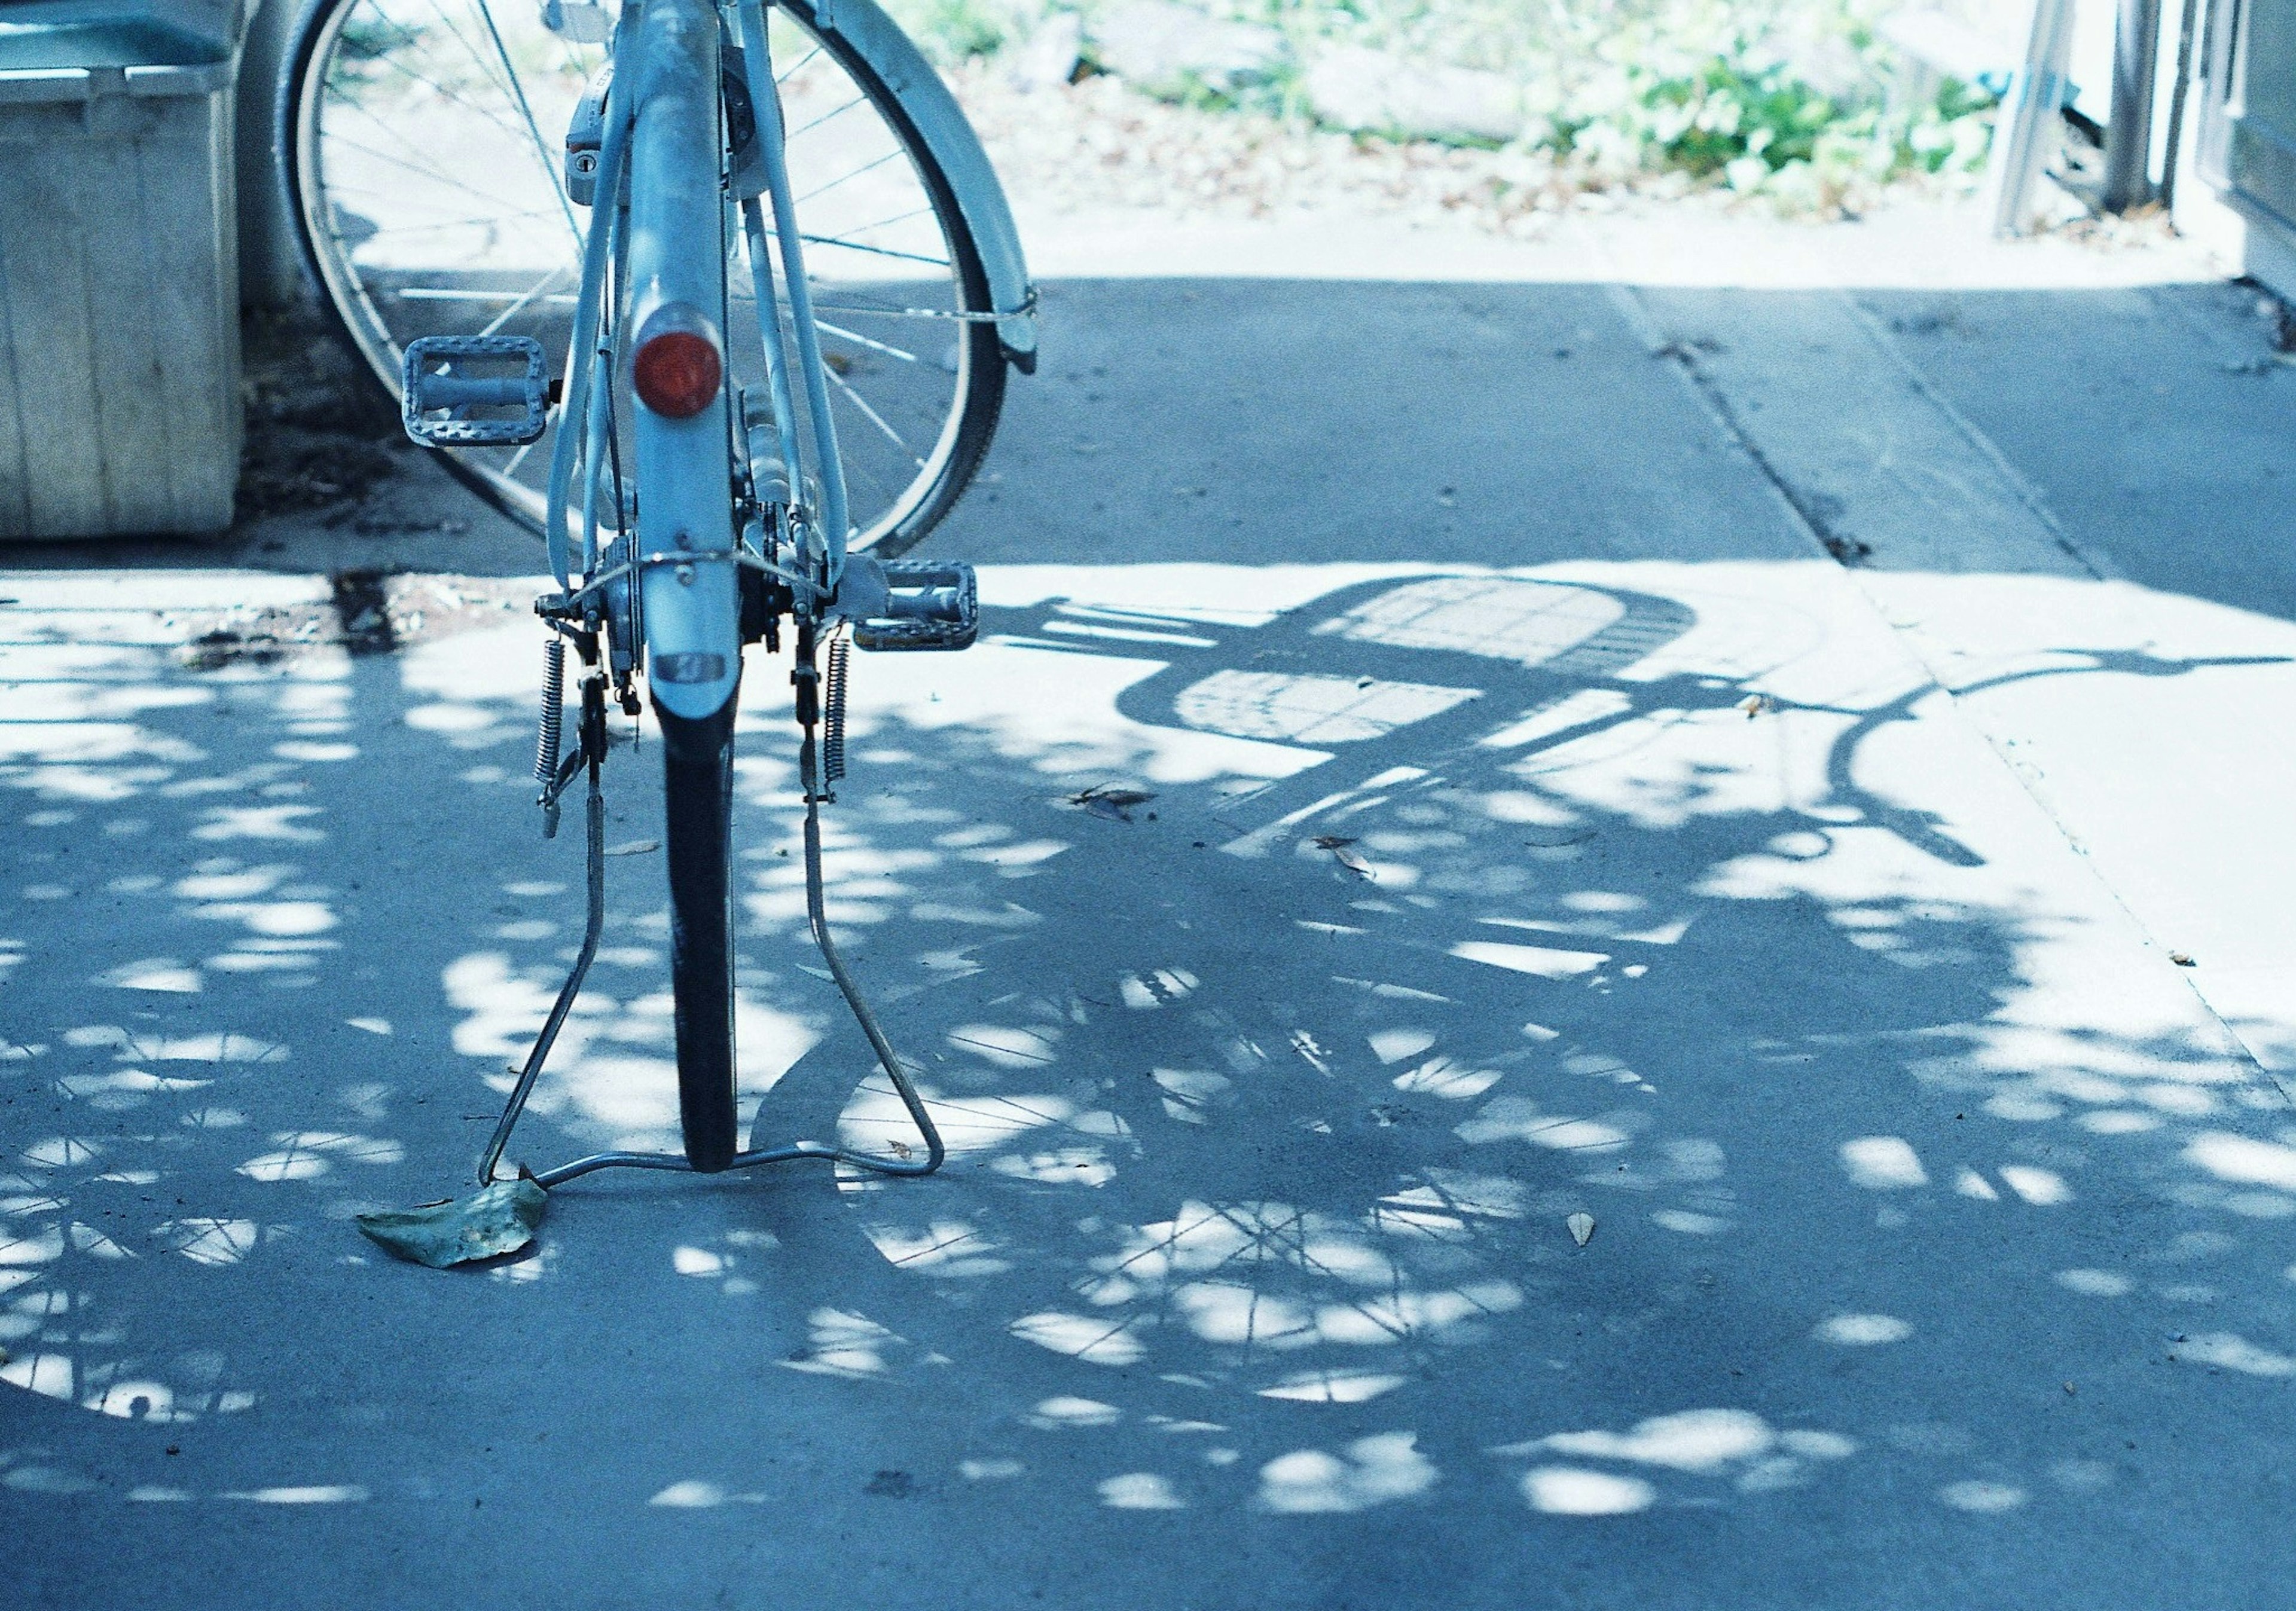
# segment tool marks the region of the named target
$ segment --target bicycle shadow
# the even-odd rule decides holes
[[[1062,1525],[994,1534],[958,1572],[956,1599],[1062,1573],[1062,1529],[1170,1510],[1181,1531],[1128,1536],[1171,1579],[1214,1599],[1224,1550],[1278,1550],[1281,1603],[1323,1604],[1448,1569],[1461,1604],[1499,1602],[1570,1516],[1707,1510],[1727,1538],[1816,1515],[1887,1533],[1908,1489],[2020,1527],[2128,1492],[2128,1464],[2033,1400],[2033,1379],[2112,1396],[2129,1376],[2223,1459],[2266,1434],[2246,1395],[2287,1370],[2269,1280],[2283,1149],[2247,1133],[2256,1087],[2067,880],[2017,869],[2046,855],[1903,661],[1833,635],[1811,568],[1481,573],[1310,568],[1277,584],[1071,567],[992,583],[986,642],[959,685],[933,663],[861,663],[846,798],[831,813],[832,911],[954,1147],[933,1181],[596,1181],[562,1191],[538,1255],[458,1277],[385,1264],[351,1237],[350,1212],[437,1194],[474,1150],[574,942],[575,847],[538,843],[521,806],[530,626],[363,655],[324,584],[283,601],[326,627],[304,649],[188,662],[172,645],[198,632],[130,599],[70,617],[29,582],[11,652],[49,719],[12,723],[5,781],[28,797],[7,1024],[16,1145],[4,1244],[12,1424],[0,1482],[22,1495],[176,1497],[184,1523],[246,1503],[479,1500],[528,1521],[641,1504],[738,1519],[767,1502],[857,1525],[905,1498],[913,1537],[973,1536],[1017,1506]],[[790,763],[763,661],[742,743],[745,1077],[762,1135],[829,1132],[873,1149],[907,1141],[804,947]],[[611,927],[597,982],[518,1142],[524,1157],[669,1141],[674,1117],[650,752],[614,757]],[[537,1471],[475,1453],[604,1440],[618,1455]],[[2176,1371],[2131,1343],[2207,1309]],[[611,1566],[606,1536],[559,1531],[564,1574]],[[60,1545],[26,1567],[31,1589],[86,1565]],[[1440,1541],[1467,1527],[1501,1541],[1461,1566]],[[2047,994],[2086,969],[2077,1015]]]
[[[790,1255],[837,1275],[792,1370],[956,1393],[996,1412],[964,1449],[963,1485],[1091,1486],[1104,1507],[1212,1515],[1353,1513],[1408,1501],[1485,1518],[1734,1503],[1805,1487],[1858,1507],[1913,1480],[1980,1514],[2112,1488],[2119,1468],[2038,1435],[2014,1372],[1963,1373],[1951,1361],[2023,1353],[2054,1380],[2125,1368],[2094,1317],[2140,1281],[2097,1265],[2084,1170],[2161,1193],[2169,1223],[2126,1257],[2237,1260],[2274,1203],[2219,1170],[2243,1100],[2273,1105],[2207,1040],[2030,1020],[2049,937],[2077,920],[2009,889],[1964,820],[1859,778],[1923,722],[1918,679],[1829,700],[1767,694],[1808,645],[1729,677],[1665,663],[1701,622],[1682,599],[1571,581],[1489,575],[1357,581],[1248,626],[1073,598],[984,616],[1044,702],[1087,683],[1082,661],[1133,657],[1114,708],[1140,730],[1319,746],[1296,771],[1240,789],[1207,758],[1185,784],[1152,789],[1154,742],[1080,766],[1055,733],[1032,751],[1011,724],[931,723],[905,692],[857,719],[857,749],[913,778],[848,800],[845,848],[880,870],[844,913],[920,1064],[955,1156],[931,1182],[840,1182],[879,1264],[824,1220],[760,1219]],[[853,1083],[851,1037],[832,1034],[774,1087],[760,1123],[824,1119]],[[907,1133],[873,1084],[843,1108],[848,1142],[890,1148]],[[2212,1334],[2213,1368],[2269,1378],[2286,1356],[2234,1330]],[[686,1503],[740,1493],[721,1472],[693,1478]],[[1957,1251],[1972,1236],[2005,1249],[1976,1270]],[[984,868],[1013,881],[1003,904],[977,894]],[[1596,1227],[1582,1248],[1564,1221],[1585,1211]],[[2192,667],[2144,656],[2145,675]]]

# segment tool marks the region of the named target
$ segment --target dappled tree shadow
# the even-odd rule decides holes
[[[2141,1282],[2070,1260],[2048,1214],[2080,1198],[2085,1168],[2143,1180],[2181,1227],[2151,1252],[2173,1263],[2203,1220],[2284,1216],[2284,1152],[2218,1168],[2243,1106],[2281,1101],[2207,1041],[2076,1036],[2021,1070],[1997,1055],[2038,947],[2066,916],[1987,889],[1985,860],[1930,810],[1857,782],[1860,746],[1915,719],[1918,685],[1846,705],[1776,699],[1759,674],[1726,679],[1658,663],[1696,617],[1675,600],[1538,580],[1487,577],[1360,583],[1249,627],[1067,601],[995,616],[1043,696],[1078,652],[1142,657],[1117,708],[1138,724],[1320,747],[1332,757],[1252,788],[1219,775],[1159,791],[1111,758],[1015,786],[1015,744],[888,718],[868,735],[887,787],[849,800],[847,852],[881,869],[846,915],[868,926],[867,958],[922,1043],[956,1161],[934,1182],[843,1182],[877,1251],[957,1311],[939,1320],[893,1288],[822,1306],[798,1369],[871,1378],[951,1354],[992,1380],[1013,1374],[1012,1338],[1094,1369],[1028,1369],[1004,1396],[1022,1426],[1096,1436],[1106,1504],[1345,1511],[1423,1493],[1444,1473],[1516,1485],[1539,1509],[1603,1511],[1808,1484],[1879,1438],[1916,1444],[1947,1503],[1982,1510],[2104,1478],[2067,1452],[2069,1477],[1982,1445],[1999,1377],[1950,1379],[1895,1429],[1744,1386],[1779,1365],[1833,1375],[1920,1334],[1956,1349],[2027,1304],[2078,1316]],[[853,1083],[850,1037],[832,1036],[775,1088],[769,1120],[816,1112]],[[1791,801],[1747,803],[1776,724],[1801,724],[1803,787]],[[843,1115],[848,1141],[892,1147],[907,1135],[888,1092],[871,1084]],[[2264,1378],[2296,1370],[2275,1347],[2216,1330],[2202,1353]],[[984,1480],[1031,1468],[1025,1435],[974,1461]],[[2017,1255],[1972,1267],[1958,1243],[2005,1237]],[[1564,1220],[1586,1210],[1603,1244],[1580,1252]]]
[[[339,633],[271,659],[186,666],[152,611],[14,623],[12,657],[57,719],[12,724],[1,780],[23,797],[7,1014],[6,1379],[39,1426],[0,1450],[10,1484],[339,1500],[437,1492],[416,1402],[468,1414],[537,1370],[564,1421],[593,1422],[629,1381],[606,1339],[644,1337],[646,1375],[707,1394],[676,1444],[568,1475],[595,1496],[709,1508],[774,1491],[758,1452],[792,1392],[823,1410],[930,1425],[868,1492],[1197,1514],[1205,1526],[1439,1504],[1455,1522],[1690,1507],[2038,1514],[2138,1483],[2121,1427],[2065,1421],[2081,1395],[2152,1394],[2219,1446],[2246,1448],[2249,1394],[2296,1370],[2277,1241],[2296,1195],[2281,1099],[2188,1017],[2068,1026],[2031,1003],[2103,909],[1992,859],[1988,823],[1923,783],[1954,745],[1901,663],[1812,681],[1813,642],[1693,568],[1562,576],[1333,573],[1219,610],[1139,598],[1122,571],[1082,571],[992,611],[972,664],[862,663],[850,782],[832,816],[833,909],[953,1147],[934,1180],[588,1181],[566,1190],[534,1257],[451,1277],[385,1265],[351,1234],[352,1211],[437,1195],[460,1180],[577,937],[578,848],[525,837],[523,628],[355,659]],[[761,1140],[830,1132],[888,1150],[911,1140],[804,949],[792,770],[760,660],[742,766],[745,1083]],[[674,1113],[650,745],[614,758],[613,899],[601,974],[517,1143],[522,1157],[671,1140]],[[194,1476],[118,1481],[86,1427],[160,1443],[257,1408],[301,1430],[295,1468],[223,1449]],[[385,1325],[409,1345],[337,1386],[310,1365],[316,1329]]]

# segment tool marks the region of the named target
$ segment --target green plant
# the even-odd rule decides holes
[[[1673,170],[1747,192],[1767,188],[1783,196],[1824,193],[1913,173],[1964,172],[1982,157],[1986,99],[1964,86],[1948,83],[1928,105],[1892,109],[1885,94],[1894,64],[1849,0],[1812,0],[1749,19],[1745,10],[1687,0],[1605,39],[1595,50],[1595,63],[1566,93],[1551,122],[1553,145],[1616,175]],[[1811,58],[1825,58],[1822,86]]]
[[[1293,119],[1312,116],[1298,69],[1333,45],[1370,46],[1406,61],[1496,71],[1513,80],[1530,118],[1521,146],[1549,154],[1584,184],[1685,182],[1762,194],[1784,208],[1839,209],[1871,188],[1909,175],[1955,178],[1981,166],[1988,135],[1989,96],[1950,81],[1929,102],[1907,106],[1890,94],[1898,67],[1871,24],[1889,0],[1183,0],[1211,16],[1275,26],[1290,38],[1293,64],[1261,83],[1226,90],[1193,83],[1177,100],[1210,110],[1250,110]],[[995,49],[989,40],[1026,38],[1053,0],[893,0],[900,19],[921,29],[942,61]],[[1086,23],[1128,0],[1058,0],[1081,9]]]
[[[944,67],[972,57],[994,55],[1019,34],[1026,32],[1012,7],[996,4],[995,0],[889,0],[886,8],[903,29],[919,43],[930,58]]]

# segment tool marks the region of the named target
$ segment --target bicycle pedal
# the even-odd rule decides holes
[[[541,343],[525,336],[422,337],[409,343],[404,355],[402,419],[406,434],[418,443],[440,447],[521,446],[537,441],[545,432],[549,397],[547,364]]]
[[[970,564],[909,561],[882,565],[884,595],[870,608],[867,617],[853,620],[852,642],[864,650],[947,651],[968,649],[977,638],[979,624],[976,576]]]

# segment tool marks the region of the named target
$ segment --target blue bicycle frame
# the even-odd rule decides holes
[[[647,0],[625,8],[615,41],[616,87],[608,101],[561,429],[554,453],[545,531],[560,584],[600,594],[619,678],[643,667],[659,711],[689,722],[712,719],[726,709],[740,677],[741,566],[763,571],[793,590],[793,615],[819,624],[832,609],[851,620],[885,610],[889,595],[880,567],[847,577],[848,498],[786,156],[762,0],[740,0],[739,75],[728,73],[724,26],[714,0]],[[627,529],[619,470],[608,448],[619,351],[663,319],[705,333],[723,361],[729,214],[738,211],[759,309],[787,308],[787,322],[762,322],[771,442],[752,441],[752,421],[734,421],[722,389],[697,411],[672,417],[638,402],[631,425],[637,487],[635,530],[602,573],[601,508]],[[1034,302],[999,190],[974,182],[967,224],[977,229],[1006,356],[1026,367],[1034,365]],[[947,92],[916,58],[927,79],[906,82],[903,110],[924,117],[939,158],[986,166]],[[731,469],[768,460],[780,467],[781,500],[753,485],[753,501],[786,510],[786,530],[734,529]],[[720,99],[730,82],[746,96],[750,129],[729,154]],[[871,47],[901,64],[914,50],[873,33]],[[579,468],[579,563],[567,534]],[[853,0],[844,27],[882,15]],[[907,641],[865,646],[933,647],[914,631]],[[606,307],[610,282],[622,306]]]
[[[611,99],[568,373],[568,397],[552,470],[547,533],[561,584],[570,582],[565,538],[570,485],[578,459],[582,477],[580,574],[598,586],[600,507],[620,502],[619,478],[605,444],[613,406],[617,338],[668,312],[686,311],[707,321],[723,361],[726,209],[720,178],[721,26],[712,0],[651,0],[625,11],[616,42],[617,88]],[[734,438],[722,388],[698,412],[674,419],[637,403],[631,423],[636,486],[644,488],[619,586],[608,592],[617,656],[638,652],[631,639],[643,631],[644,668],[658,709],[693,722],[716,717],[735,695],[741,669],[740,592],[731,468]],[[800,261],[788,278],[809,401],[816,396],[814,457],[829,488],[820,517],[841,533],[844,499],[821,365]],[[767,321],[765,346],[775,392],[787,394],[778,331]],[[755,65],[766,67],[762,7],[751,6]],[[625,307],[603,307],[609,269],[619,271]],[[779,157],[779,128],[759,127],[754,138]],[[785,405],[776,411],[786,439],[791,417]],[[783,243],[795,245],[793,219]],[[820,579],[834,587],[833,565]]]
[[[582,952],[521,1072],[479,1171],[488,1182],[594,954],[603,920],[603,812],[598,787],[610,685],[636,715],[635,675],[644,673],[663,736],[684,1155],[602,1153],[537,1174],[545,1186],[611,1165],[714,1171],[796,1158],[833,1159],[882,1173],[929,1173],[943,1159],[941,1139],[831,939],[824,904],[818,812],[842,771],[843,627],[862,648],[955,650],[972,642],[978,607],[969,567],[882,564],[847,551],[847,497],[789,175],[762,0],[740,0],[738,43],[715,0],[630,0],[617,28],[545,529],[562,591],[539,605],[553,627],[538,770],[550,826],[562,792],[587,770],[589,917]],[[762,636],[770,649],[784,616],[792,624],[808,916],[814,939],[919,1133],[923,1155],[880,1158],[809,1141],[736,1150],[728,851],[733,727],[745,642]],[[728,388],[726,275],[737,217],[760,311],[766,374],[763,394]],[[523,380],[429,376],[421,354],[409,360],[409,421],[422,418],[431,398],[526,403],[520,430],[535,429],[537,357]],[[565,649],[582,653],[581,739],[574,756],[558,756]],[[468,359],[500,356],[482,342],[439,348]]]

